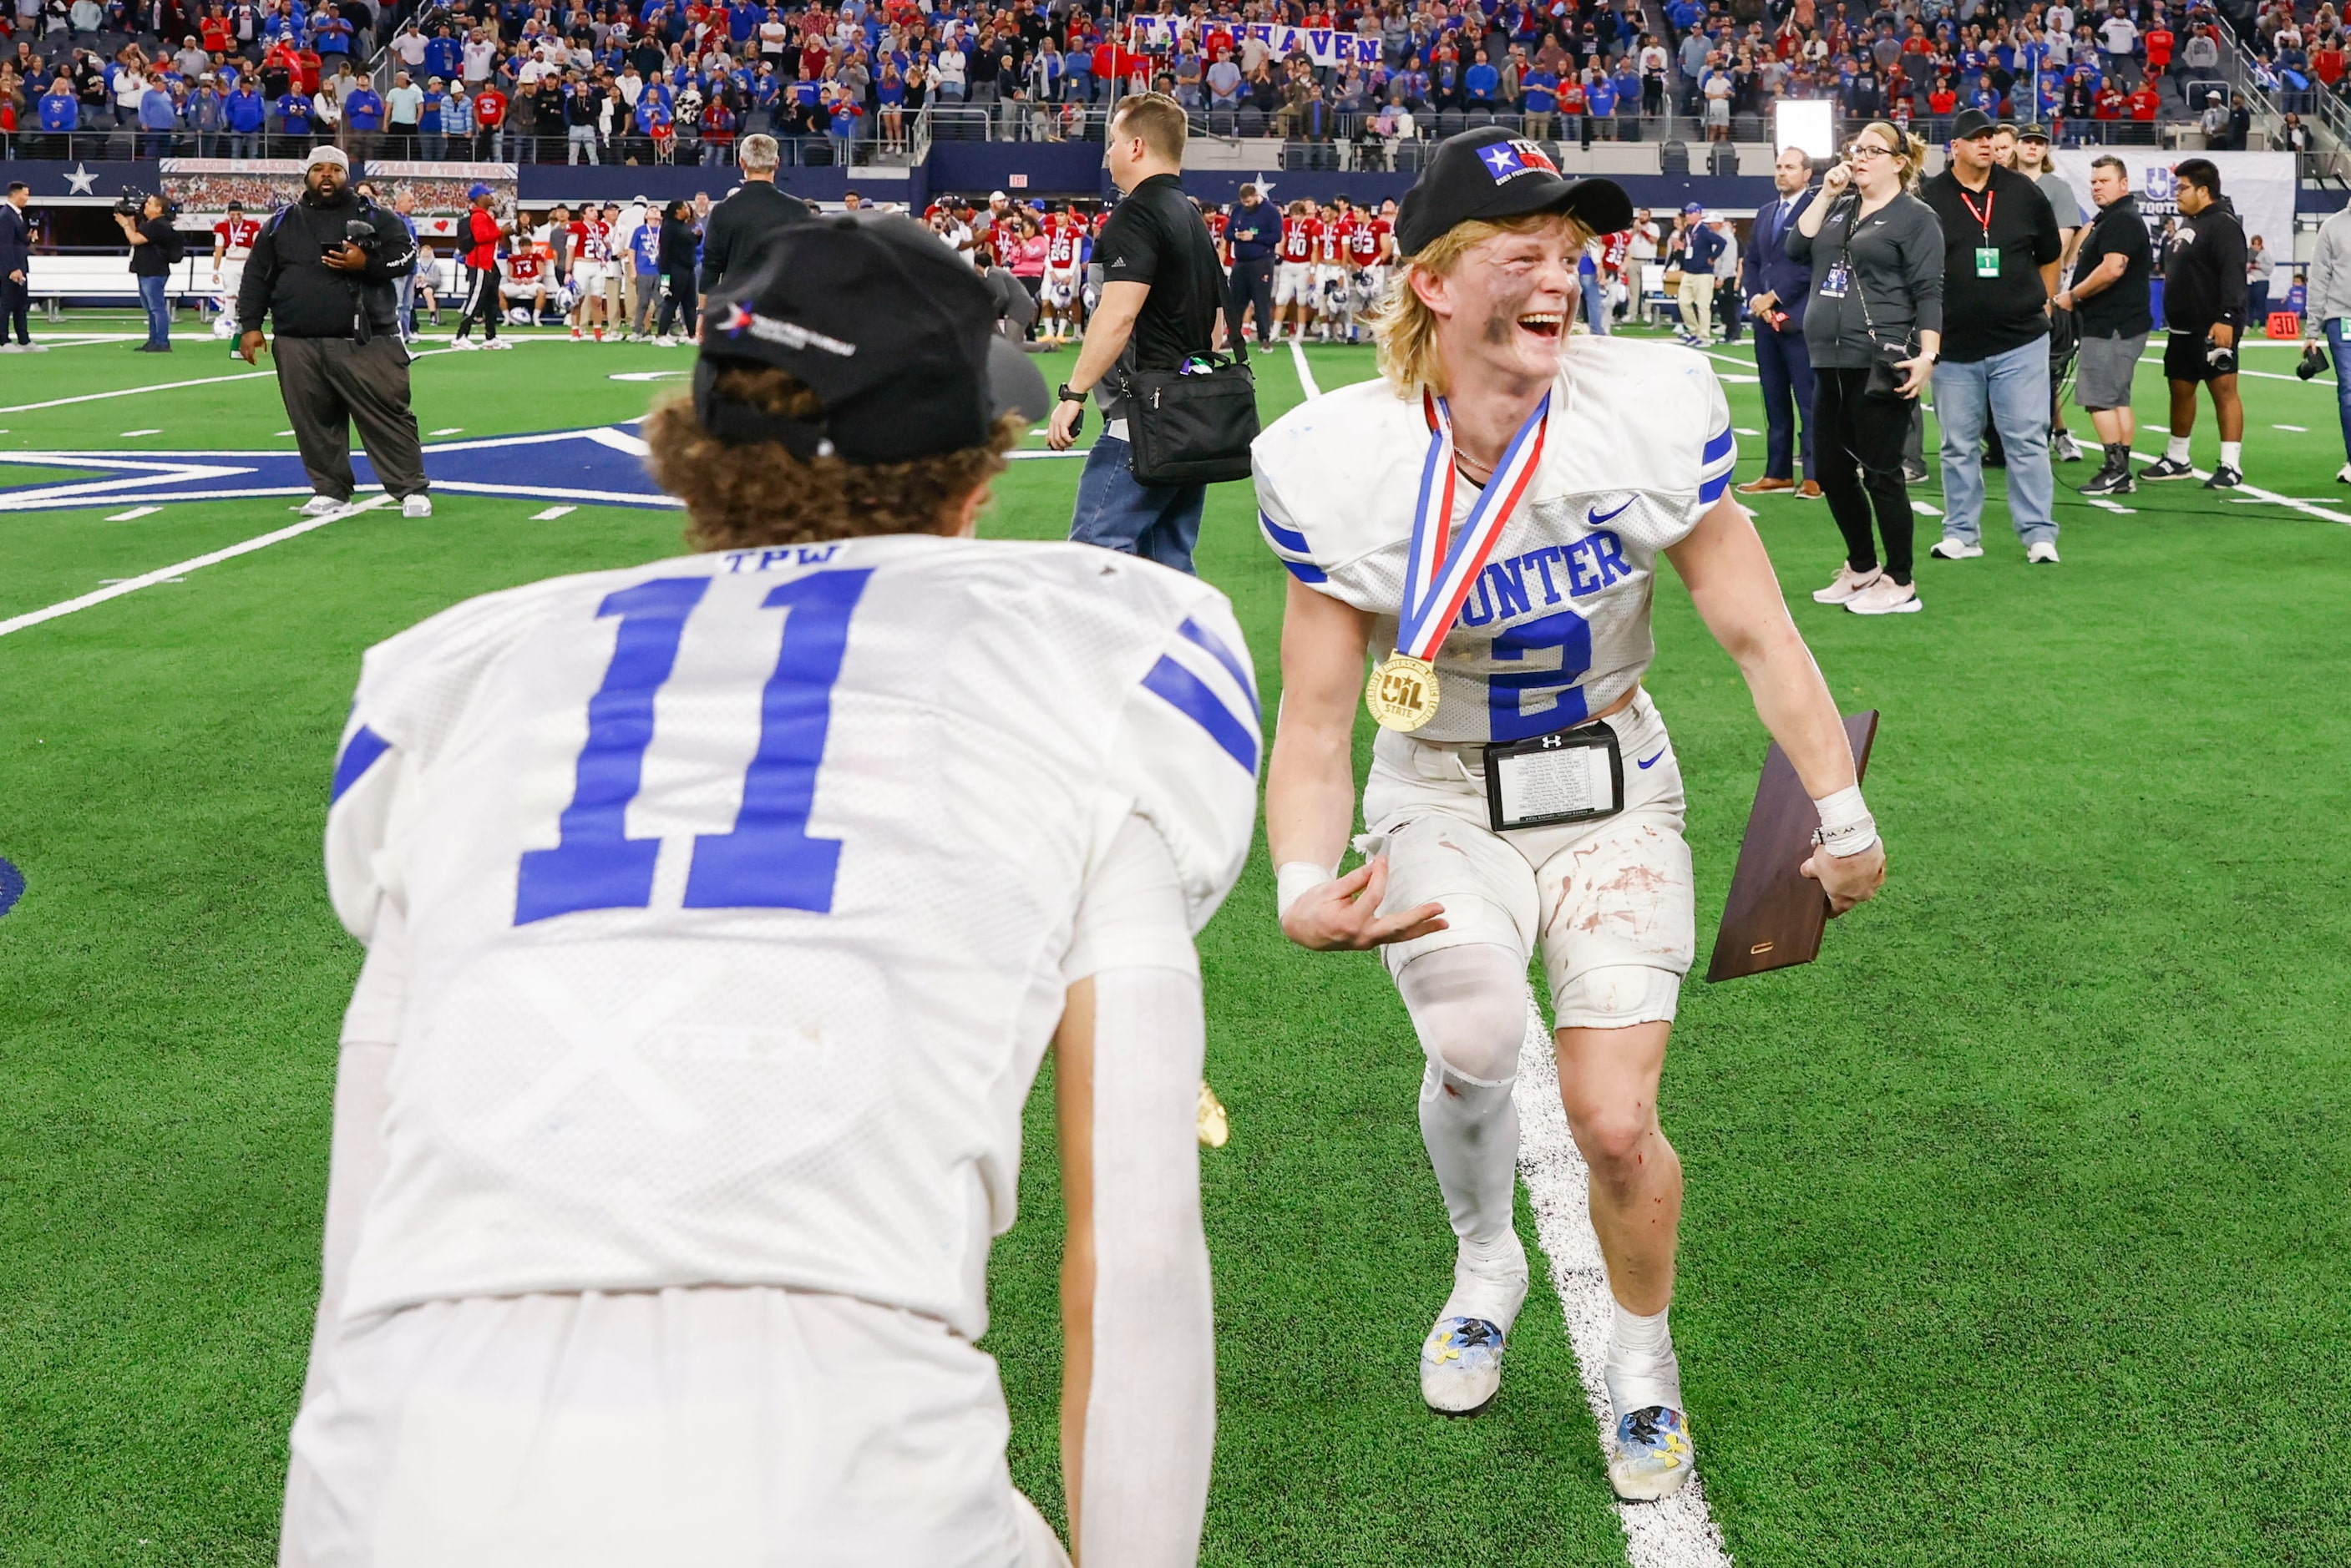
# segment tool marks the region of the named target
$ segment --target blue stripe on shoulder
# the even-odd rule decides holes
[[[1729,484],[1731,475],[1729,471],[1701,483],[1698,493],[1700,504],[1710,505],[1720,499]]]
[[[1259,736],[1255,730],[1242,723],[1193,672],[1164,655],[1144,678],[1143,685],[1196,722],[1228,754],[1253,776],[1256,773]]]
[[[1183,636],[1207,652],[1232,676],[1250,702],[1253,714],[1261,719],[1261,707],[1251,674],[1239,659],[1225,643],[1188,617],[1178,628]]]
[[[1327,574],[1319,568],[1304,562],[1284,560],[1283,564],[1294,577],[1301,583],[1312,585],[1327,581]]]
[[[1708,439],[1702,453],[1702,463],[1711,463],[1733,453],[1736,449],[1735,432],[1729,428]]]
[[[330,805],[338,802],[390,748],[390,742],[363,724],[352,736],[337,761],[332,780]]]
[[[1311,554],[1311,546],[1302,533],[1284,527],[1273,522],[1268,514],[1260,510],[1259,516],[1260,526],[1268,538],[1280,548],[1301,555]]]

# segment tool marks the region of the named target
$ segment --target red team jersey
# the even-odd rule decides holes
[[[537,282],[541,275],[542,258],[534,253],[517,252],[507,258],[511,280],[517,283]]]
[[[1080,223],[1074,220],[1056,221],[1049,230],[1050,246],[1047,265],[1057,270],[1066,270],[1075,267],[1078,264],[1084,232]]]
[[[225,259],[241,260],[246,257],[261,226],[257,220],[243,219],[215,223],[213,230],[217,244],[225,246]]]
[[[1287,263],[1306,263],[1312,259],[1322,225],[1320,220],[1309,217],[1286,221],[1281,244],[1280,258]]]
[[[1339,265],[1345,260],[1355,224],[1352,218],[1320,221],[1315,224],[1315,259],[1320,265]]]
[[[1369,267],[1379,264],[1383,254],[1384,239],[1392,226],[1384,219],[1371,218],[1352,223],[1349,245],[1350,253],[1355,266]]]
[[[610,226],[601,221],[575,220],[569,225],[572,249],[571,253],[575,262],[601,263],[611,260]]]

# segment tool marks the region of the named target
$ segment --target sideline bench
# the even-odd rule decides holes
[[[68,301],[138,301],[138,279],[131,273],[129,254],[34,254],[31,259],[26,286],[29,297],[45,302],[47,317],[53,322],[61,319],[63,305]],[[190,254],[173,266],[166,280],[166,299],[179,304],[191,297],[205,300],[213,296],[211,255],[208,250],[201,255]]]

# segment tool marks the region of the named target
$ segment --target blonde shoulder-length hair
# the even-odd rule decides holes
[[[1541,213],[1497,221],[1471,220],[1458,223],[1400,263],[1383,299],[1367,319],[1377,346],[1379,369],[1400,398],[1412,398],[1425,389],[1441,394],[1449,390],[1435,337],[1439,319],[1411,286],[1415,271],[1447,276],[1468,250],[1501,234],[1531,234],[1562,223],[1573,244],[1580,249],[1592,237],[1583,224],[1564,214]]]

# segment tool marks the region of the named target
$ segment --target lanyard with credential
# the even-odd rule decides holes
[[[2000,252],[1993,243],[1990,231],[1990,222],[1994,207],[1995,195],[1988,182],[1983,210],[1980,214],[1965,189],[1959,189],[1959,194],[1967,210],[1980,224],[1983,232],[1983,244],[1975,252],[1975,275],[1979,278],[1997,278],[2000,274]]]

